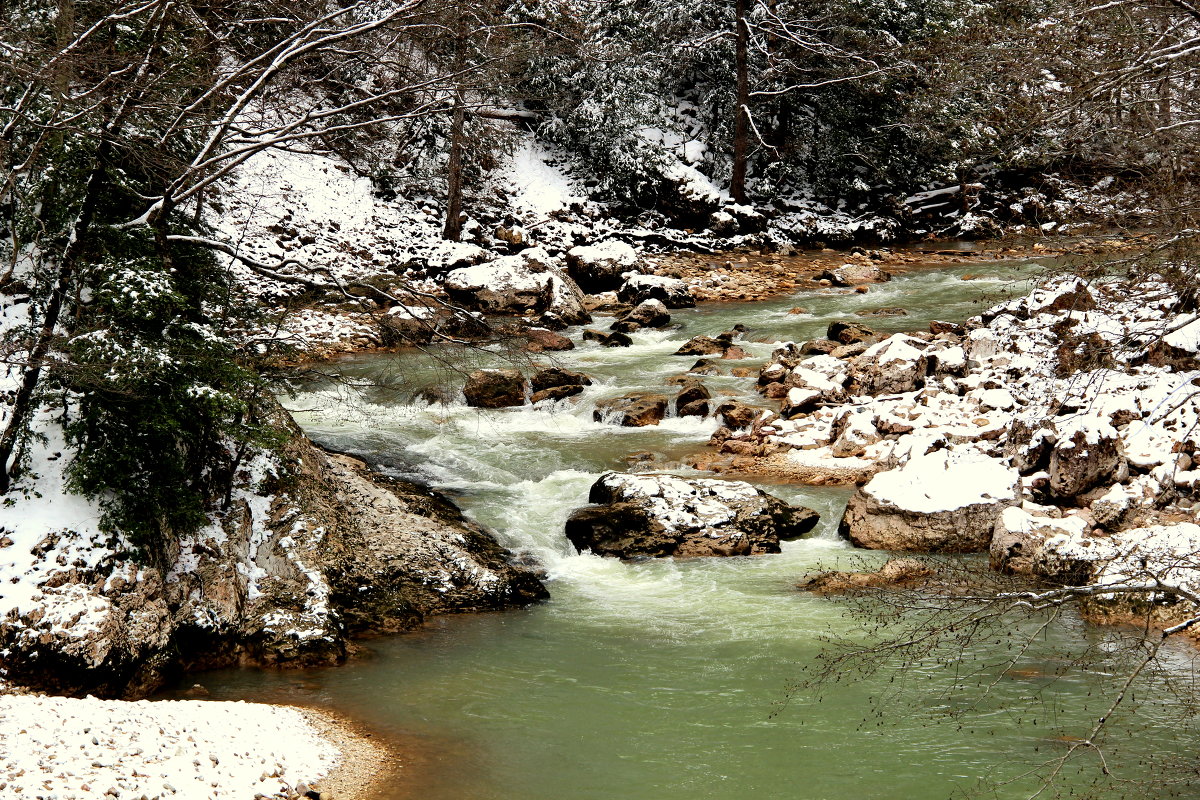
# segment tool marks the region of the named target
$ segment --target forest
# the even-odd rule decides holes
[[[936,668],[937,706],[1048,703],[1059,750],[1016,775],[951,759],[900,781],[915,796],[1189,792],[1194,777],[1161,731],[1169,717],[1185,739],[1195,721],[1188,652],[1200,613],[1197,443],[1200,325],[1197,318],[1200,5],[1187,0],[337,0],[12,0],[0,15],[0,704],[31,690],[42,700],[144,698],[215,674],[211,702],[269,697],[287,672],[229,677],[235,666],[396,670],[378,681],[425,681],[423,718],[449,719],[433,736],[473,742],[442,677],[401,633],[454,628],[479,660],[514,658],[523,684],[485,674],[486,735],[529,743],[477,763],[479,784],[444,770],[431,797],[670,797],[696,789],[645,757],[624,794],[582,767],[534,788],[504,771],[576,735],[543,718],[545,741],[512,733],[531,720],[487,707],[493,696],[569,682],[609,687],[589,669],[616,653],[645,706],[671,707],[683,664],[705,676],[696,709],[735,691],[711,677],[705,648],[767,671],[743,680],[754,701],[712,710],[739,738],[790,713],[738,716],[764,704],[828,703],[857,719],[893,696],[879,682]],[[707,798],[766,796],[807,777],[757,738],[743,782],[767,793],[718,789],[717,743],[662,755],[695,764]],[[319,777],[277,755],[276,773],[258,780],[263,797],[303,797]],[[376,711],[339,683],[335,712],[408,731],[403,698]],[[510,647],[502,621],[554,642],[563,675]],[[820,797],[882,796],[883,786],[822,774]],[[592,696],[597,730],[656,724]],[[154,797],[133,761],[89,782]],[[190,797],[250,796],[232,771],[204,782]],[[0,754],[0,793],[23,775],[51,769]],[[1006,764],[1030,758],[1017,723],[999,730]],[[595,755],[603,773],[630,759],[611,734]],[[826,628],[825,637],[785,638],[766,618]],[[905,748],[888,740],[867,749],[901,774]],[[555,721],[593,713],[550,694]],[[635,649],[642,636],[660,636],[669,659]],[[838,728],[827,746],[845,754],[855,738]],[[861,668],[860,697],[836,685]],[[362,797],[416,797],[374,785]],[[355,658],[380,636],[378,660]]]

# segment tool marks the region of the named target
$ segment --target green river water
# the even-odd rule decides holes
[[[664,378],[684,372],[694,360],[669,355],[687,338],[745,324],[755,362],[769,354],[775,342],[820,337],[829,321],[880,306],[903,306],[909,315],[862,320],[882,331],[921,328],[932,318],[962,320],[1002,292],[1019,292],[1036,267],[1030,264],[974,265],[902,276],[863,295],[835,292],[750,304],[718,304],[672,313],[679,328],[635,334],[631,349],[605,349],[589,343],[554,360],[600,379],[584,395],[550,410],[488,410],[405,402],[406,391],[450,374],[429,355],[362,356],[336,364],[336,371],[353,379],[404,375],[403,390],[374,389],[358,400],[332,387],[314,388],[287,402],[315,440],[363,455],[447,492],[513,550],[533,553],[548,571],[552,600],[522,612],[437,619],[416,634],[367,641],[371,656],[338,668],[299,672],[227,671],[197,677],[216,697],[316,704],[334,708],[391,737],[410,758],[383,798],[435,800],[599,800],[942,798],[973,793],[996,798],[1027,797],[1037,786],[1023,771],[1062,752],[1061,733],[1080,733],[1097,711],[1096,676],[1083,671],[1050,683],[1048,655],[1027,654],[1028,671],[999,679],[979,713],[962,722],[944,719],[954,678],[950,670],[916,666],[897,684],[884,675],[836,684],[821,696],[789,689],[830,631],[851,636],[859,628],[842,601],[805,595],[794,588],[799,577],[814,570],[884,558],[854,551],[835,537],[848,490],[770,485],[768,490],[821,511],[823,528],[817,538],[785,544],[783,554],[763,557],[626,563],[574,552],[563,536],[563,522],[602,470],[628,468],[627,454],[646,451],[683,475],[678,459],[699,449],[716,426],[712,420],[670,419],[655,428],[626,429],[591,421],[595,401],[639,389],[662,390]],[[1068,619],[1047,634],[1047,652],[1107,635]],[[1153,724],[1136,737],[1146,749],[1183,748],[1178,731]],[[713,391],[753,396],[753,379],[706,378]],[[886,693],[887,716],[877,719],[871,701]],[[1049,702],[1030,713],[1025,701],[1037,696]],[[966,655],[988,661],[990,644]],[[981,280],[959,281],[965,272],[985,275]],[[1071,773],[1067,787],[1087,782]]]

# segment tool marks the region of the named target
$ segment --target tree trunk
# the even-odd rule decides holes
[[[463,182],[462,169],[464,143],[465,109],[461,93],[456,91],[452,119],[448,174],[447,214],[443,234],[444,240],[459,241],[462,233]]]
[[[736,102],[734,126],[733,159],[730,192],[734,200],[739,203],[746,203],[746,182],[749,130],[749,31],[747,15],[748,0],[737,0],[736,13]]]

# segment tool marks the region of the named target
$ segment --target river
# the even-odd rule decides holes
[[[1027,797],[1036,782],[1018,777],[1030,766],[1062,753],[1062,734],[1082,731],[1094,715],[1096,676],[1080,669],[1052,682],[1054,652],[1093,644],[1107,635],[1068,618],[1048,633],[1045,652],[1029,652],[1020,671],[1000,677],[978,713],[962,723],[943,719],[954,703],[955,670],[929,664],[893,684],[887,674],[835,684],[819,697],[808,690],[789,691],[830,632],[853,637],[862,627],[843,602],[797,592],[796,581],[815,569],[882,561],[882,554],[856,552],[835,535],[849,489],[769,485],[767,490],[820,511],[823,523],[817,537],[784,545],[782,554],[747,558],[623,562],[574,552],[563,536],[563,523],[603,470],[629,468],[629,454],[651,453],[653,467],[690,475],[680,459],[699,450],[717,425],[711,420],[670,418],[658,427],[625,429],[591,420],[596,401],[636,390],[663,390],[665,378],[687,371],[694,359],[669,355],[686,339],[746,324],[750,366],[768,356],[776,341],[815,339],[833,319],[855,319],[854,310],[901,306],[908,315],[860,319],[878,330],[922,329],[930,319],[964,320],[1004,292],[1021,292],[1037,266],[1017,261],[914,272],[860,294],[830,291],[750,304],[715,304],[673,313],[677,328],[635,333],[633,347],[607,349],[588,342],[553,359],[599,379],[583,395],[549,410],[519,409],[492,411],[408,402],[412,390],[436,379],[463,382],[438,354],[362,355],[334,365],[341,377],[389,383],[358,395],[329,384],[313,386],[287,402],[314,440],[363,455],[392,471],[443,490],[512,549],[534,555],[547,569],[552,600],[525,611],[439,619],[415,634],[367,641],[371,656],[339,668],[297,672],[225,671],[197,677],[217,697],[321,704],[362,720],[412,751],[413,762],[380,800],[682,800],[944,798],[976,790],[995,798]],[[712,392],[755,398],[752,378],[706,377]],[[986,643],[964,654],[964,662],[994,659],[1004,643]],[[1171,741],[1172,731],[1151,726],[1143,741]],[[1038,696],[1048,702],[1028,712],[1023,703]],[[473,355],[480,364],[497,361],[487,352]],[[1087,777],[1068,777],[1068,785],[1085,785]]]

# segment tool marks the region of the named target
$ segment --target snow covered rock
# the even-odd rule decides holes
[[[572,279],[554,264],[553,260],[542,248],[532,248],[515,255],[503,256],[489,262],[452,271],[445,277],[444,288],[452,300],[473,310],[499,314],[537,314],[549,312],[571,325],[590,322],[590,316],[584,307],[582,292]]]
[[[1049,489],[1051,496],[1061,499],[1071,499],[1111,480],[1119,480],[1127,467],[1119,435],[1107,421],[1089,416],[1082,416],[1060,426],[1058,439],[1051,452],[1049,466]]]
[[[1182,602],[1168,590],[1176,588],[1192,594],[1200,590],[1200,570],[1200,525],[1187,522],[1134,528],[1105,537],[1062,533],[1046,541],[1038,566],[1040,574],[1060,577],[1064,582],[1079,584],[1091,583],[1124,587],[1134,593],[1100,595],[1095,599],[1101,612],[1112,615],[1135,614],[1144,619],[1150,610],[1161,621],[1174,621],[1171,608]],[[1189,607],[1181,617],[1187,618],[1197,611]]]
[[[618,290],[618,299],[622,302],[638,304],[651,299],[660,301],[668,308],[686,308],[695,306],[696,302],[687,283],[680,279],[662,276],[636,273],[627,276]]]
[[[866,408],[852,408],[842,413],[834,422],[831,431],[831,454],[839,458],[851,457],[863,455],[867,447],[881,440],[882,436],[876,427],[873,414]]]
[[[727,237],[742,234],[761,232],[766,228],[767,218],[750,205],[735,204],[728,205],[710,214],[707,221],[707,227],[712,236]]]
[[[710,217],[721,205],[721,194],[709,178],[694,167],[683,163],[672,164],[664,173],[662,189],[657,193],[659,209],[670,216],[679,228],[699,228],[704,226]]]
[[[1102,495],[1094,500],[1089,507],[1096,524],[1101,528],[1114,529],[1120,525],[1132,509],[1145,505],[1152,506],[1163,489],[1151,475],[1142,475],[1132,480],[1127,486],[1119,483],[1113,485]],[[1184,472],[1175,474],[1175,480],[1177,484],[1181,475],[1188,475]]]
[[[612,330],[629,334],[642,328],[661,328],[670,323],[671,317],[662,301],[657,299],[648,299],[642,301],[634,308],[611,325]]]
[[[566,523],[566,535],[577,549],[616,557],[719,556],[748,555],[779,552],[779,541],[803,537],[815,528],[820,516],[810,509],[791,505],[744,482],[681,478],[664,475],[632,475],[610,472],[602,476],[591,488],[589,501],[595,505],[575,510]]]
[[[430,267],[437,272],[447,272],[482,264],[488,261],[493,255],[490,251],[476,244],[467,242],[439,241],[428,258]]]
[[[1041,573],[1043,559],[1043,545],[1054,536],[1082,536],[1088,529],[1087,522],[1078,516],[1056,517],[1032,513],[1019,506],[1011,506],[1003,510],[995,525],[989,551],[990,568],[1003,573],[1042,577],[1049,577]]]
[[[433,339],[437,321],[435,313],[432,309],[418,306],[403,306],[397,305],[379,317],[380,341],[384,346],[401,346],[423,344],[427,344]]]
[[[786,419],[809,413],[817,408],[824,397],[821,392],[811,388],[798,386],[790,388],[782,387],[786,390],[780,410],[780,415]],[[771,386],[784,386],[781,384],[772,384]],[[768,392],[767,397],[775,396]]]
[[[806,360],[786,374],[785,383],[787,390],[781,409],[781,415],[787,418],[810,412],[821,405],[844,402],[846,398],[844,385],[848,376],[844,362],[830,356],[818,356]],[[778,369],[773,372],[764,371],[760,378],[760,382],[785,372],[782,365],[774,364]]]
[[[912,391],[924,385],[929,365],[929,358],[925,351],[926,343],[921,340],[901,334],[897,334],[869,347],[855,360],[851,368],[848,389],[853,394],[875,395],[886,394],[899,394]]]
[[[934,552],[973,552],[986,549],[990,543],[995,522],[1004,508],[1019,503],[1020,477],[1016,472],[999,461],[971,449],[954,451],[942,450],[915,456],[899,468],[877,474],[851,498],[841,524],[841,534],[857,546],[876,549]]]
[[[1153,342],[1139,361],[1156,366],[1168,366],[1178,371],[1200,369],[1200,319],[1185,319],[1174,325],[1174,329],[1165,336]]]
[[[625,273],[637,271],[644,263],[632,245],[616,240],[607,240],[594,245],[576,246],[566,253],[568,272],[583,290],[592,293],[618,289],[623,282]]]

